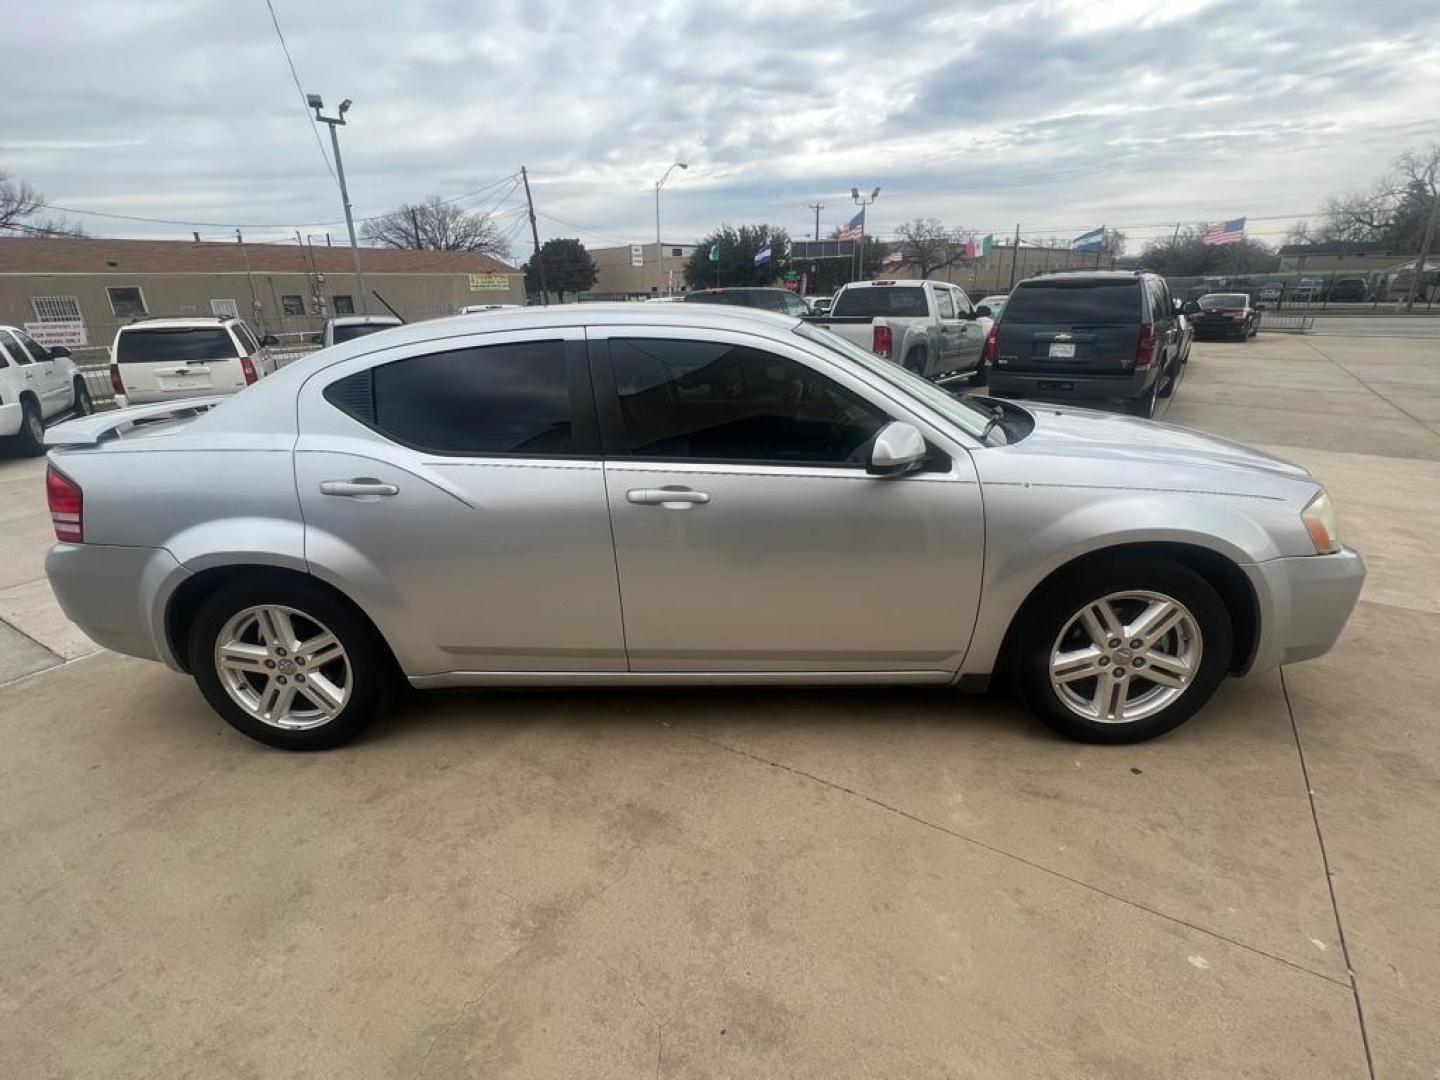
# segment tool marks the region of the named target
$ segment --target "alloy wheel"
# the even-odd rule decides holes
[[[1137,590],[1109,594],[1086,605],[1066,622],[1052,646],[1049,662],[1049,682],[1059,701],[1072,713],[1094,723],[1121,724],[1141,720],[1167,708],[1188,691],[1199,670],[1204,646],[1197,619],[1181,602],[1158,592]]]
[[[243,609],[227,621],[215,639],[214,662],[221,684],[230,698],[250,715],[266,725],[286,730],[305,730],[322,726],[336,718],[348,703],[353,685],[353,673],[348,655],[336,635],[314,617],[289,606],[261,605]]]

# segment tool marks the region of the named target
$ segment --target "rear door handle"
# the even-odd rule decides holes
[[[399,493],[399,486],[368,477],[361,477],[348,480],[327,480],[320,483],[320,492],[325,495],[348,497],[383,496],[393,496]]]
[[[685,488],[661,488],[659,489],[629,489],[626,494],[627,502],[638,505],[655,505],[676,508],[710,503],[710,494]]]

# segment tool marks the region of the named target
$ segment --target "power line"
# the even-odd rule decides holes
[[[265,0],[275,30],[290,71],[297,92],[309,118],[309,123],[324,164],[332,179],[338,182],[335,171],[326,152],[314,117],[309,115],[309,105],[295,66],[279,23],[271,0]]]
[[[572,221],[553,215],[537,211],[537,216],[581,230],[597,238],[608,240],[618,244],[627,244],[631,241],[598,230],[584,224]]]

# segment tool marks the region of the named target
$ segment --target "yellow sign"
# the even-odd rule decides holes
[[[509,288],[508,276],[504,274],[469,274],[469,288],[471,292],[486,291],[503,291]]]

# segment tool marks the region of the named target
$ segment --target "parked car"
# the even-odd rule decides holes
[[[1179,310],[1163,278],[1143,271],[1082,271],[1051,274],[1024,280],[1010,293],[1008,302],[986,345],[988,387],[995,396],[1119,404],[1134,416],[1151,417],[1158,399],[1172,393],[1180,371],[1182,346]]]
[[[833,295],[823,295],[821,296],[812,296],[808,298],[812,313],[816,315],[825,315],[830,311],[833,301]]]
[[[807,315],[812,312],[803,297],[787,289],[762,287],[732,287],[730,288],[700,289],[692,290],[684,294],[683,301],[691,303],[702,303],[749,307],[790,315]]]
[[[1198,711],[1226,675],[1266,670],[1327,651],[1362,589],[1363,560],[1341,545],[1326,492],[1304,469],[1220,438],[1097,412],[961,398],[804,320],[733,307],[590,303],[419,323],[311,354],[238,396],[146,405],[52,427],[47,489],[57,540],[45,568],[64,612],[99,644],[192,674],[209,703],[239,731],[280,748],[311,749],[344,743],[384,708],[397,669],[413,686],[905,683],[980,689],[1004,669],[1036,715],[1063,734],[1102,743],[1158,736]]]
[[[1347,277],[1335,279],[1327,285],[1324,292],[1324,298],[1326,302],[1362,302],[1369,299],[1369,288],[1365,279],[1360,277]]]
[[[89,391],[67,347],[45,348],[19,327],[0,324],[0,444],[12,452],[27,456],[37,456],[44,452],[44,422],[69,414],[84,416],[94,412]]]
[[[829,314],[813,321],[882,358],[892,360],[913,373],[934,380],[946,381],[966,377],[973,379],[981,374],[983,349],[992,321],[979,313],[963,290],[946,282],[914,279],[863,281],[847,284],[836,293]]]
[[[144,318],[120,327],[112,344],[110,370],[112,385],[119,403],[136,404],[236,392],[275,372],[277,366],[269,348],[279,343],[270,334],[258,340],[242,320],[231,317]]]
[[[403,320],[393,315],[334,316],[326,322],[322,333],[319,337],[319,342],[323,348],[405,324]]]
[[[1216,337],[1247,341],[1258,332],[1259,314],[1251,304],[1249,296],[1243,293],[1210,293],[1199,298],[1191,315],[1197,337]]]
[[[1176,311],[1176,320],[1178,332],[1178,363],[1180,370],[1189,360],[1195,335],[1195,329],[1189,313],[1185,309],[1185,305],[1177,300],[1171,300]]]
[[[998,294],[984,297],[976,303],[977,310],[981,308],[987,309],[990,316],[996,319],[1000,318],[1008,298],[1008,294]]]

